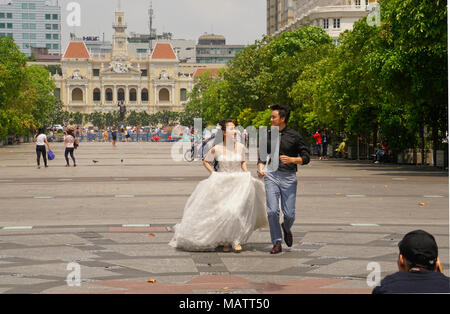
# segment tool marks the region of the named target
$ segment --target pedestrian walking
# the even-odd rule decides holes
[[[328,145],[330,141],[330,137],[327,131],[328,130],[324,130],[322,136],[322,155],[323,159],[327,159],[327,151]]]
[[[37,135],[35,136],[33,140],[36,144],[36,146],[37,168],[40,169],[40,156],[42,155],[45,167],[46,169],[48,166],[47,162],[47,158],[46,145],[47,145],[48,150],[51,151],[51,149],[47,139],[47,136],[45,134],[45,130],[44,128],[40,128]]]
[[[117,135],[117,130],[113,127],[111,131],[112,141],[112,146],[115,147],[116,147]]]
[[[279,159],[279,165],[277,169],[270,171],[264,168],[266,162],[260,154],[258,160],[258,174],[259,178],[264,178],[266,196],[267,212],[270,230],[271,239],[273,246],[270,254],[277,254],[281,252],[282,248],[281,244],[282,238],[281,230],[283,230],[284,240],[288,247],[292,247],[293,239],[291,228],[295,220],[295,207],[297,187],[297,178],[296,173],[299,165],[305,165],[309,163],[310,159],[310,153],[301,136],[298,132],[287,127],[290,112],[287,107],[280,105],[271,106],[272,111],[270,120],[272,127],[278,127],[280,132],[278,154],[275,152],[271,152],[271,133],[267,137],[267,149],[272,159],[269,164],[276,158]],[[279,207],[281,197],[281,209],[283,212],[284,220],[280,228],[279,219],[280,208]]]
[[[322,142],[322,138],[320,134],[320,131],[315,131],[317,132],[313,135],[316,141],[316,148],[319,160],[322,160],[321,149]]]
[[[70,154],[71,158],[73,162],[73,166],[76,167],[76,161],[74,156],[74,152],[75,146],[74,147],[75,141],[74,129],[68,129],[65,133],[64,140],[65,148],[65,152],[64,154],[66,162],[66,167],[70,167],[68,155]]]

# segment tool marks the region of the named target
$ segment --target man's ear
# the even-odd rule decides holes
[[[444,273],[443,267],[439,258],[439,256],[436,261],[435,270],[437,272]]]
[[[399,271],[406,272],[408,271],[408,265],[406,261],[406,260],[402,254],[399,254],[397,263]]]

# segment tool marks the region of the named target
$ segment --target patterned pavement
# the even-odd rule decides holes
[[[167,159],[168,144],[132,144],[125,149],[112,150],[107,144],[85,144],[78,152],[79,168],[66,168],[54,163],[47,169],[35,169],[31,145],[0,148],[0,293],[68,293],[231,294],[282,294],[303,293],[326,294],[371,293],[367,280],[371,273],[370,263],[376,262],[381,271],[381,278],[396,271],[397,244],[406,232],[416,229],[424,229],[435,235],[446,274],[449,275],[448,174],[442,171],[385,165],[375,168],[370,164],[340,161],[313,162],[302,170],[298,192],[297,219],[293,228],[294,244],[292,248],[283,247],[283,254],[269,255],[271,247],[268,229],[255,231],[241,253],[207,252],[186,252],[173,249],[168,244],[173,235],[172,226],[181,219],[183,206],[196,184],[206,176],[198,163],[172,163]],[[80,286],[72,286],[72,263],[79,265],[81,280]],[[101,166],[91,164],[91,158],[99,158]],[[124,156],[128,164],[124,165],[118,160]]]

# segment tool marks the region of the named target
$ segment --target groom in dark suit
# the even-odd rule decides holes
[[[292,247],[293,239],[291,228],[295,220],[295,206],[297,186],[297,179],[296,174],[298,165],[305,165],[309,163],[310,159],[310,153],[302,137],[298,132],[287,127],[290,112],[288,108],[282,105],[276,105],[271,107],[272,112],[270,120],[272,127],[278,127],[279,133],[279,139],[277,140],[276,151],[271,155],[271,136],[270,131],[267,137],[267,151],[271,156],[271,163],[278,160],[278,168],[272,167],[265,169],[265,162],[260,151],[257,165],[258,169],[258,176],[264,179],[266,191],[267,212],[270,229],[270,233],[273,246],[270,254],[277,254],[282,252],[282,237],[281,230],[283,230],[284,239],[287,246]],[[283,212],[284,220],[280,228],[279,217],[279,204],[281,198],[281,209]]]

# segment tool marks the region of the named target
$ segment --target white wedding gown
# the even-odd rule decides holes
[[[175,235],[168,245],[188,251],[214,251],[216,247],[228,244],[245,244],[254,230],[268,226],[265,204],[265,190],[263,182],[252,177],[250,173],[242,171],[241,163],[245,158],[245,146],[236,142],[236,150],[232,153],[228,152],[222,144],[216,145],[204,158],[211,163],[215,158],[219,163],[218,171],[211,174],[209,178],[204,180],[199,183],[189,198],[185,206],[182,221],[175,226]]]

